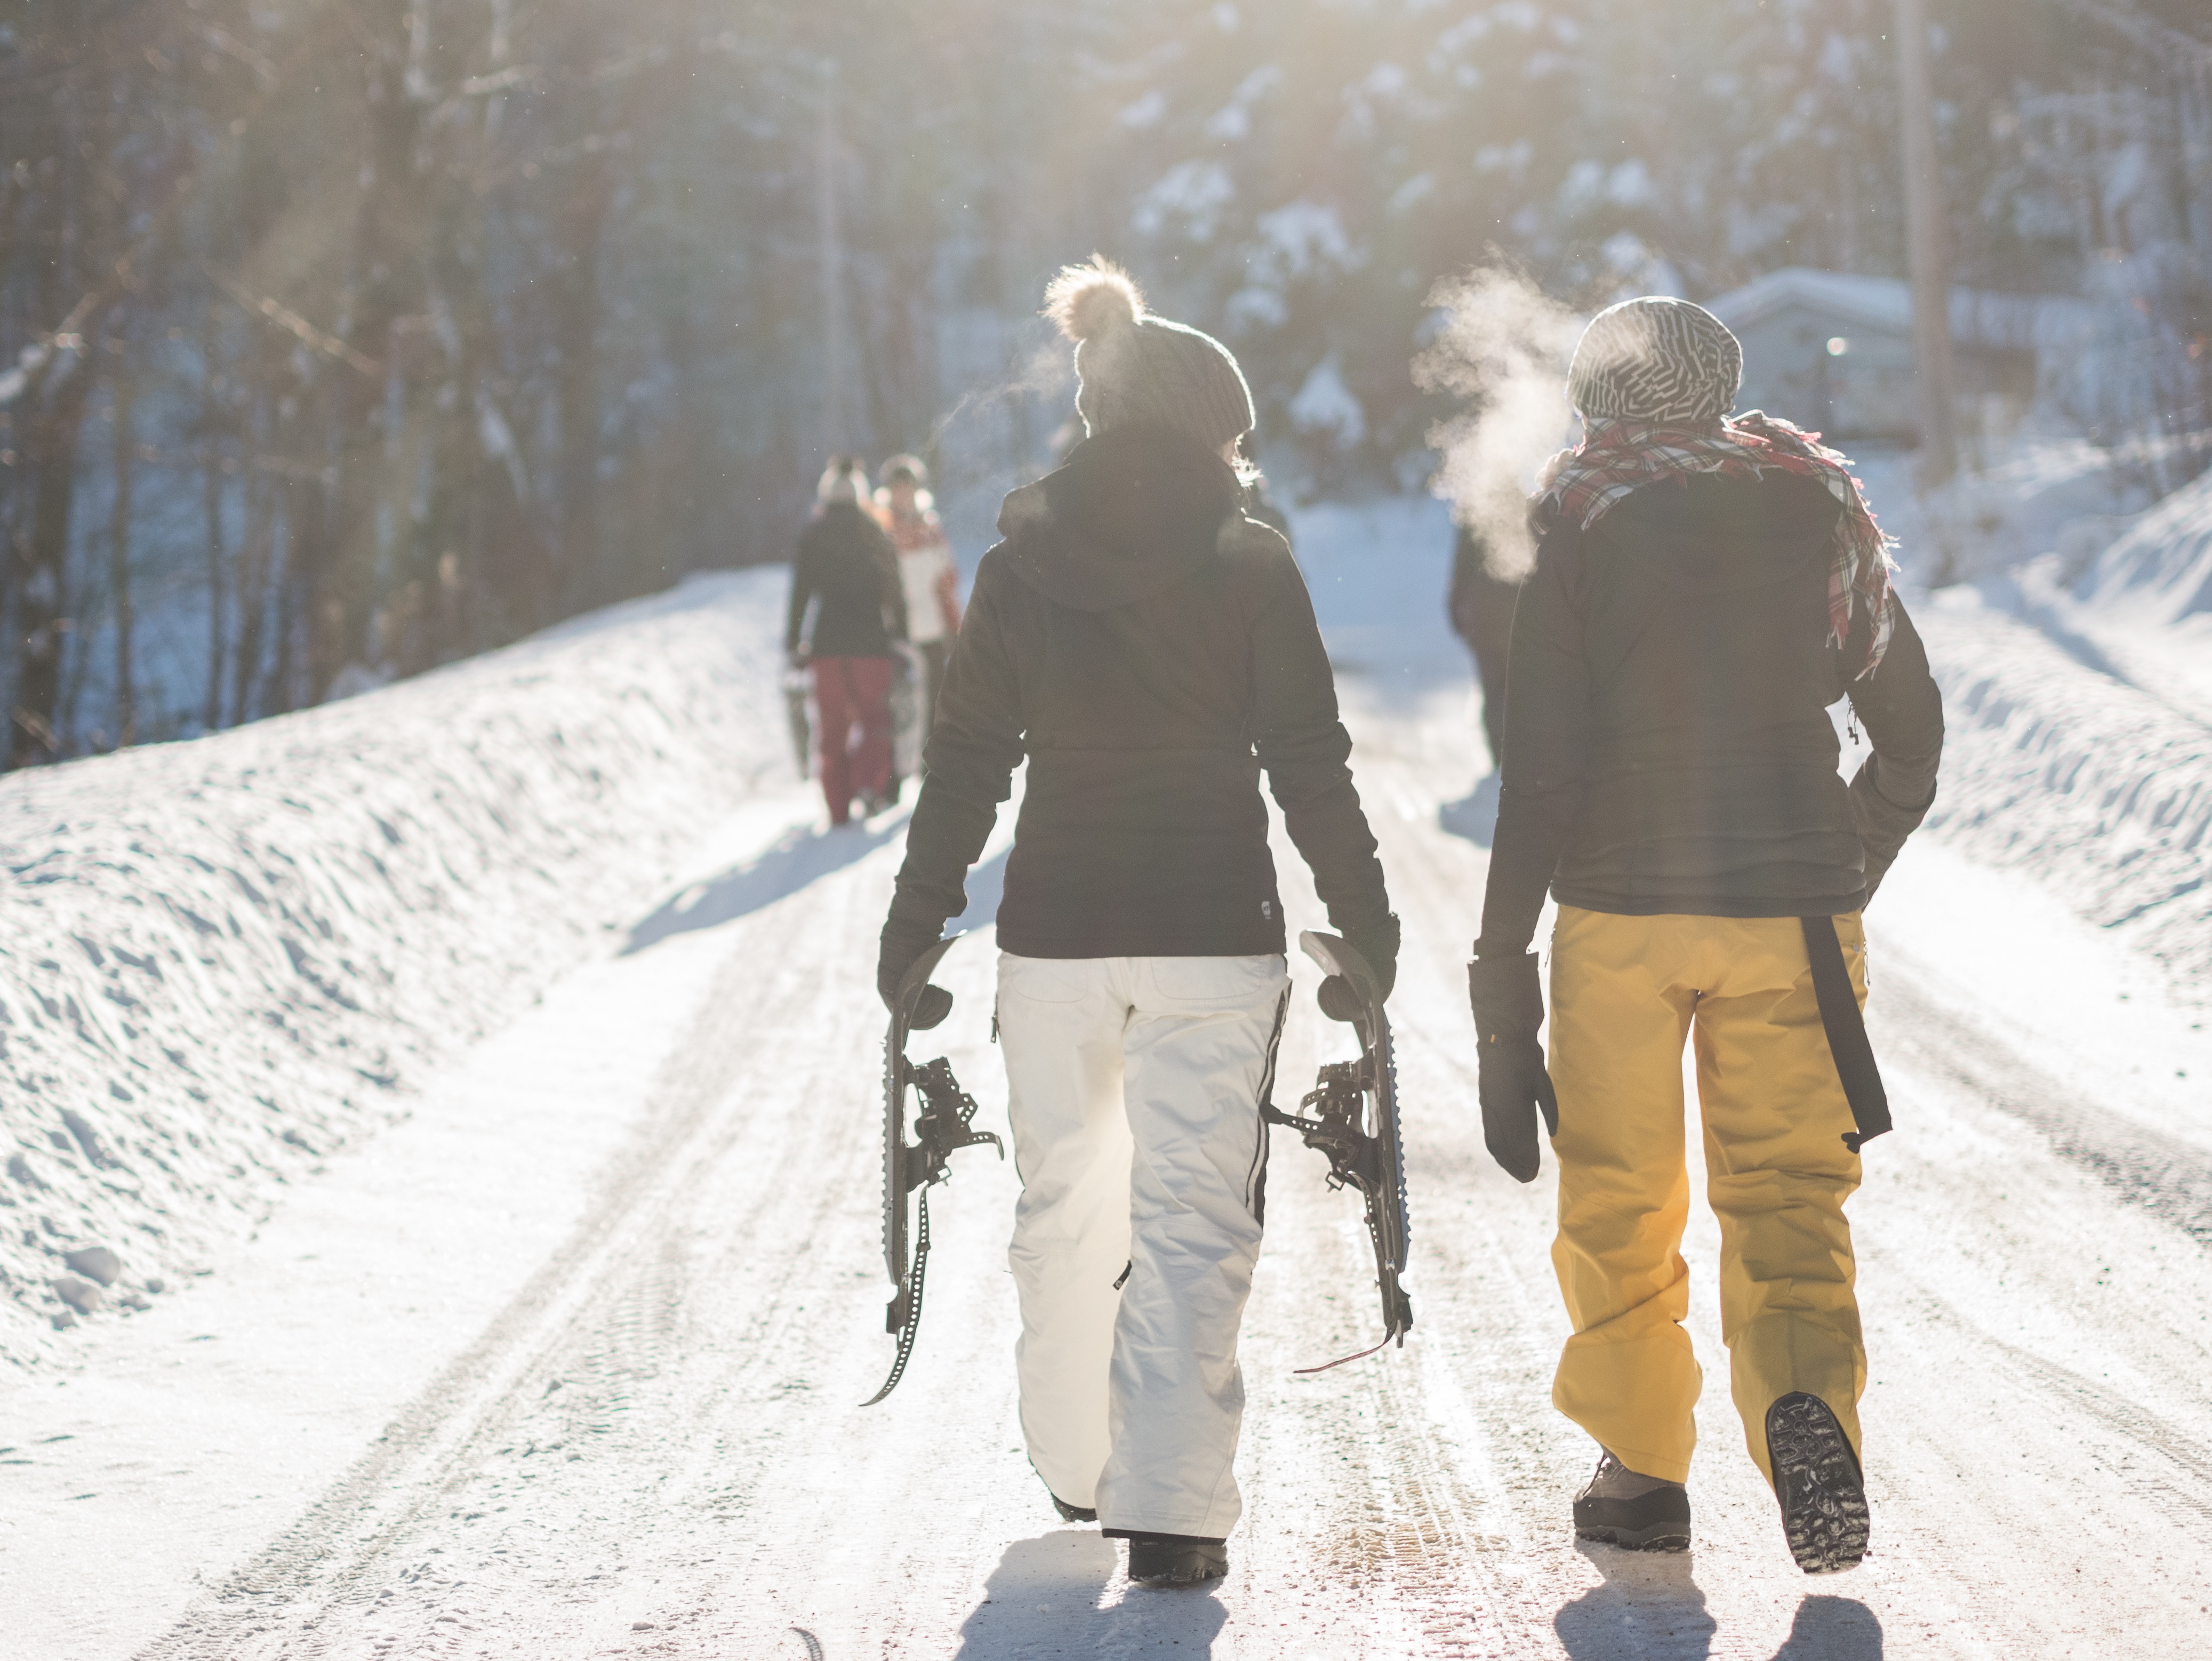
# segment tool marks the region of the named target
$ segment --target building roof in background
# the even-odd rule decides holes
[[[1706,302],[1707,308],[1734,329],[1747,328],[1792,304],[1810,307],[1837,315],[1856,326],[1902,335],[1911,332],[1911,285],[1902,279],[1792,267],[1775,271]],[[1997,350],[2028,350],[2076,338],[2090,321],[2090,303],[2073,296],[2013,294],[1954,288],[1949,300],[1954,340],[1964,347]]]

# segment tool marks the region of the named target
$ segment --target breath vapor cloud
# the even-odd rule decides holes
[[[1426,438],[1443,459],[1430,488],[1452,504],[1454,519],[1482,539],[1492,574],[1511,581],[1525,575],[1534,559],[1534,543],[1527,521],[1527,501],[1546,459],[1576,439],[1574,419],[1565,397],[1565,371],[1584,319],[1516,272],[1493,265],[1438,285],[1428,301],[1443,313],[1443,326],[1413,362],[1413,376],[1419,388],[1463,399],[1464,409],[1431,426]]]

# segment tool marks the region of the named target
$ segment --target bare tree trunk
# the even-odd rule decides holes
[[[1921,440],[1918,473],[1923,490],[1934,489],[1952,477],[1957,467],[1954,380],[1949,319],[1948,246],[1934,121],[1925,0],[1896,0],[1901,119]]]
[[[562,590],[558,602],[572,611],[585,609],[602,597],[604,575],[600,570],[599,413],[598,396],[599,241],[613,184],[605,156],[594,150],[579,157],[554,220],[559,266],[553,286],[552,311],[559,356],[556,394],[561,439],[561,463],[557,509]],[[537,623],[550,622],[557,612],[540,617]]]
[[[110,580],[114,619],[114,749],[124,749],[135,741],[137,721],[132,658],[134,625],[130,568],[135,448],[133,429],[135,382],[126,364],[117,372],[112,412],[113,501],[110,532]],[[118,357],[127,357],[129,342],[126,335],[108,343]]]
[[[822,75],[817,164],[818,262],[822,309],[823,430],[821,446],[824,458],[844,449],[849,440],[849,409],[848,398],[844,245],[839,173],[842,159],[838,102],[840,70],[835,59],[824,59]]]
[[[33,415],[23,447],[32,476],[32,505],[27,533],[18,539],[10,583],[17,603],[18,668],[11,711],[8,765],[12,769],[53,761],[61,751],[57,730],[64,637],[73,624],[66,611],[67,555],[76,483],[77,437],[94,374],[89,359],[71,366],[49,403]]]
[[[33,313],[57,332],[42,344],[49,354],[34,389],[21,403],[21,450],[30,501],[28,522],[9,547],[9,583],[15,605],[17,672],[11,700],[7,764],[9,769],[51,762],[62,751],[58,727],[64,636],[75,626],[67,614],[68,559],[82,424],[96,375],[95,361],[83,338],[96,337],[104,308],[82,295],[94,283],[95,230],[99,217],[82,124],[76,119],[89,91],[105,87],[97,75],[80,79],[73,70],[64,89],[48,94],[41,107],[56,113],[52,127],[36,131],[36,143],[51,147],[54,173],[39,192],[39,207],[23,240],[40,253],[28,301]]]
[[[202,334],[202,438],[208,453],[203,470],[203,492],[209,620],[208,663],[203,714],[203,729],[212,733],[222,726],[227,636],[227,564],[222,522],[223,472],[216,451],[223,423],[214,386],[214,363],[218,337],[215,312],[210,307]]]
[[[263,654],[263,636],[268,605],[268,583],[279,489],[265,480],[249,478],[246,490],[246,510],[236,583],[240,624],[233,659],[232,715],[240,724],[260,714],[255,704],[256,683]]]
[[[398,319],[420,307],[422,193],[415,170],[422,111],[405,85],[413,0],[376,0],[353,9],[365,49],[366,152],[356,218],[346,344],[356,354],[379,365],[374,374],[356,368],[342,373],[333,400],[340,450],[334,516],[302,545],[313,556],[301,571],[308,636],[307,697],[319,702],[341,669],[366,658],[386,473],[386,412]]]

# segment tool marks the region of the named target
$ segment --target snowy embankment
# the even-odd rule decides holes
[[[1960,588],[1924,600],[1918,615],[1946,703],[1947,736],[1943,769],[1929,830],[1983,863],[2027,871],[2060,893],[2078,912],[2164,963],[2182,995],[2201,1000],[2212,971],[2212,710],[2198,718],[2084,663],[2049,636]]]
[[[2184,995],[2200,1000],[2212,978],[2212,475],[2207,475],[2145,514],[2084,569],[2068,574],[2063,552],[2026,562],[2014,574],[1923,599],[1917,608],[1945,695],[1948,729],[1943,776],[1930,828],[1980,861],[2027,870],[2057,889],[2082,914],[2162,961]]]
[[[80,1309],[138,1304],[195,1264],[209,1240],[263,1212],[272,1189],[363,1131],[406,1114],[411,1088],[433,1068],[511,1017],[644,904],[703,829],[790,764],[771,654],[786,577],[779,569],[692,579],[670,593],[597,613],[508,648],[361,697],[196,741],[149,747],[0,780],[0,852],[12,873],[0,920],[0,1135],[7,1141],[0,1212],[0,1359],[19,1364],[45,1354]]]

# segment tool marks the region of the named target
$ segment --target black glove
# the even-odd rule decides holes
[[[940,938],[941,928],[929,928],[894,919],[886,922],[880,938],[878,982],[878,994],[886,1007],[895,1011],[899,988],[914,964]],[[915,1009],[908,1025],[910,1030],[927,1031],[943,1022],[953,1005],[951,993],[932,984],[917,998]]]
[[[1341,938],[1366,962],[1375,976],[1378,995],[1386,1001],[1394,987],[1397,958],[1401,943],[1401,923],[1395,913],[1385,915],[1379,922],[1345,930]],[[1349,981],[1340,976],[1327,977],[1317,991],[1317,1002],[1323,1013],[1332,1020],[1350,1023],[1364,1011]]]
[[[1468,966],[1469,999],[1479,1035],[1479,1090],[1486,1147],[1499,1165],[1519,1182],[1532,1182],[1540,1168],[1540,1154],[1536,1135],[1536,1112],[1540,1108],[1549,1135],[1558,1134],[1558,1105],[1537,1032],[1545,1014],[1536,955],[1526,953],[1473,960]]]

